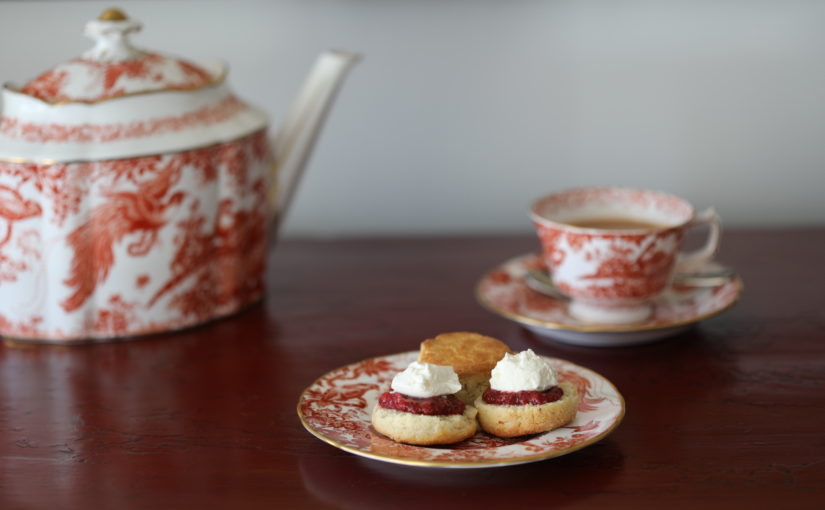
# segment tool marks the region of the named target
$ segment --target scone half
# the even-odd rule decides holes
[[[477,432],[476,409],[472,406],[466,405],[463,414],[441,415],[424,415],[388,409],[376,405],[373,411],[371,420],[374,428],[382,434],[398,442],[420,445],[435,445],[456,443],[472,437]]]
[[[483,430],[490,434],[501,437],[513,437],[544,432],[552,430],[568,424],[575,419],[579,398],[575,385],[563,382],[558,385],[563,391],[563,396],[557,401],[539,405],[501,405],[487,404],[481,395],[475,402],[478,413],[478,420]]]

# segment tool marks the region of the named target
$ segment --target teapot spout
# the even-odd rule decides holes
[[[320,55],[293,103],[290,107],[283,122],[277,132],[272,144],[275,161],[270,192],[271,209],[275,215],[273,219],[273,227],[276,231],[290,205],[300,179],[327,115],[348,72],[361,58],[358,54],[343,51],[329,50]]]

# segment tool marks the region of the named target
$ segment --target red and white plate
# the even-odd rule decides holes
[[[417,350],[369,359],[333,370],[318,379],[303,392],[298,401],[297,412],[306,429],[321,440],[348,452],[377,460],[406,465],[435,467],[466,468],[494,467],[532,462],[562,455],[581,449],[604,438],[619,424],[625,412],[624,399],[610,381],[593,371],[561,359],[547,358],[557,371],[559,380],[574,384],[582,396],[575,420],[569,425],[546,433],[509,439],[498,438],[480,431],[473,437],[457,444],[435,447],[414,446],[395,442],[379,433],[372,427],[370,417],[379,395],[389,389],[392,378],[419,357]]]
[[[602,325],[585,323],[570,316],[567,312],[568,301],[541,293],[530,288],[524,279],[530,269],[547,270],[539,254],[526,254],[511,259],[487,273],[478,283],[476,289],[476,299],[485,307],[495,313],[519,323],[543,338],[549,338],[571,344],[595,347],[625,346],[656,341],[682,332],[697,322],[718,314],[735,304],[742,294],[743,286],[742,280],[737,276],[724,279],[717,285],[704,287],[683,285],[670,287],[654,301],[654,311],[652,316],[644,322],[626,325]],[[708,262],[705,267],[697,268],[698,272],[718,268],[714,262]]]

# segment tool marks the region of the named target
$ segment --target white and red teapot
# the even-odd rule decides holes
[[[86,25],[86,32],[97,44],[82,56],[48,70],[21,88],[4,86],[0,122],[0,336],[61,342],[122,337],[179,329],[231,314],[262,297],[268,232],[285,209],[337,90],[358,56],[340,51],[323,53],[271,144],[267,135],[267,116],[233,95],[226,82],[226,66],[216,61],[194,62],[136,49],[127,37],[142,26],[114,8]]]

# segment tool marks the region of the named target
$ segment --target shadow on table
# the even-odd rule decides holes
[[[305,488],[320,500],[332,506],[345,510],[356,509],[362,510],[413,507],[440,508],[446,506],[461,508],[479,500],[488,505],[499,504],[506,505],[532,503],[545,506],[552,501],[554,506],[562,506],[596,493],[605,491],[622,470],[624,455],[618,444],[609,437],[585,449],[563,456],[528,464],[470,469],[403,466],[355,456],[309,456],[300,458],[299,467]]]

